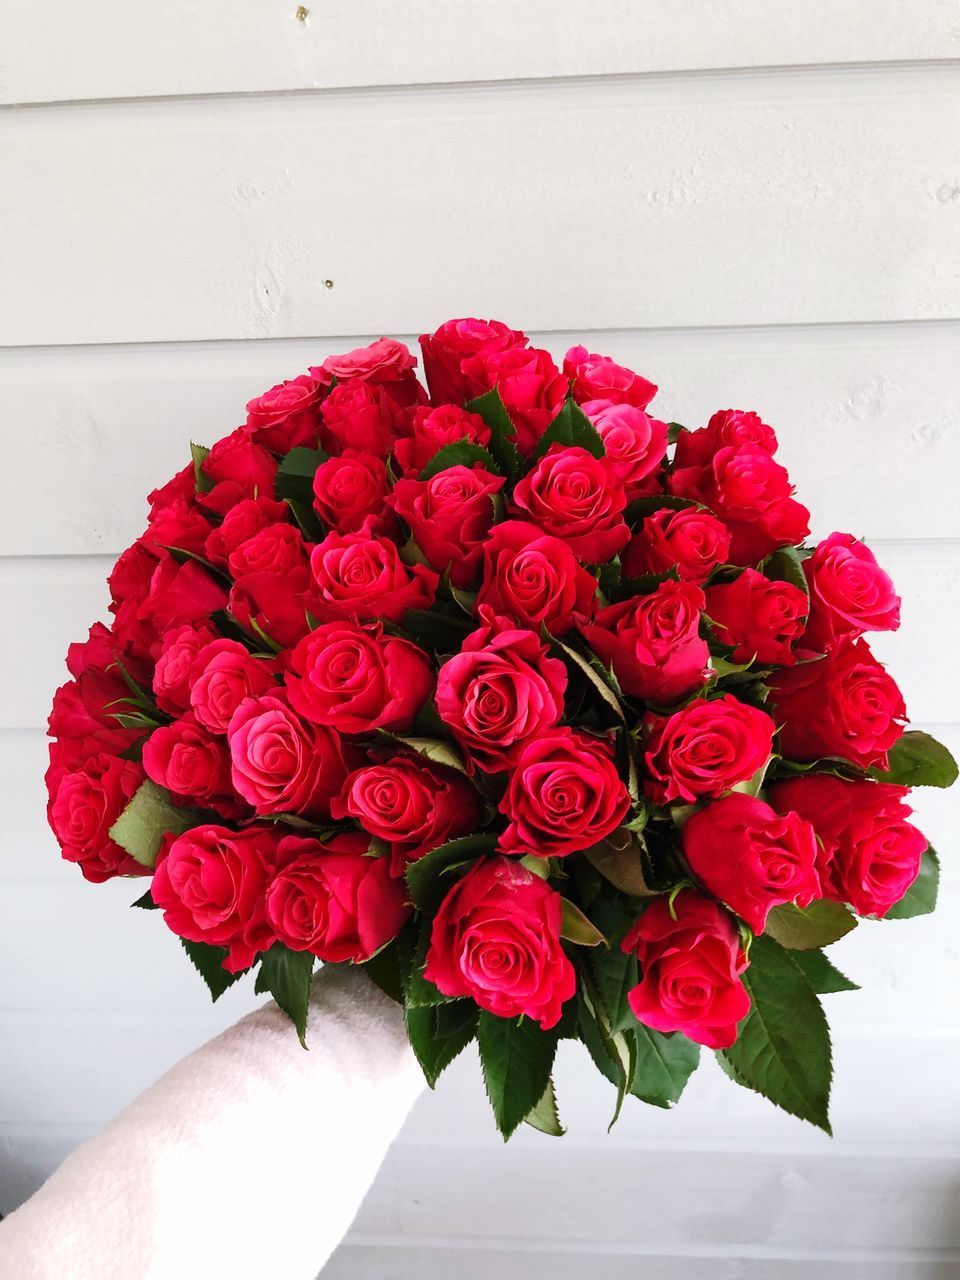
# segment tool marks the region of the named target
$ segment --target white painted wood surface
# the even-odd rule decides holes
[[[904,687],[913,719],[960,749],[960,687],[951,672],[960,619],[960,171],[957,166],[959,17],[954,0],[865,0],[857,6],[748,0],[607,0],[587,8],[559,0],[468,7],[448,0],[330,0],[299,23],[288,0],[122,6],[116,0],[0,2],[0,103],[47,104],[0,111],[0,341],[3,464],[0,468],[0,975],[0,1210],[15,1204],[82,1138],[182,1054],[251,1006],[254,996],[233,988],[215,1008],[160,920],[127,909],[136,885],[88,886],[59,859],[43,818],[43,725],[67,644],[104,610],[109,564],[142,525],[145,492],[181,464],[189,438],[212,440],[239,422],[249,396],[367,335],[414,335],[452,314],[499,314],[560,353],[579,336],[659,381],[661,415],[697,425],[717,406],[756,407],[772,424],[818,532],[844,528],[868,536],[904,594],[904,629],[875,645]],[[503,1149],[484,1110],[476,1060],[468,1054],[418,1107],[345,1245],[324,1274],[334,1280],[609,1279],[636,1271],[649,1280],[955,1280],[960,1274],[957,1074],[960,1069],[958,800],[918,792],[916,819],[945,855],[942,909],[933,919],[863,926],[834,955],[864,990],[828,998],[837,1058],[833,1143],[731,1085],[709,1062],[672,1114],[634,1105],[607,1138],[609,1091],[572,1045],[563,1052],[558,1081],[570,1135],[560,1145],[528,1132]]]

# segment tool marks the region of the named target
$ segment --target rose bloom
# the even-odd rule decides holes
[[[171,547],[201,555],[212,526],[209,514],[200,507],[192,493],[188,498],[178,497],[164,505],[154,504],[151,510],[147,529],[143,536],[143,542],[158,554],[165,549]]]
[[[263,898],[276,861],[276,838],[274,832],[254,826],[238,832],[215,825],[200,825],[167,842],[158,859],[151,886],[151,895],[172,932],[188,940],[226,948],[228,953],[222,966],[232,974],[248,968],[272,940]]]
[[[464,640],[459,653],[450,658],[439,671],[435,701],[440,717],[465,754],[469,768],[497,772],[513,767],[524,746],[557,724],[563,713],[567,676],[563,661],[550,657],[539,637],[532,631],[516,628],[509,618],[497,618],[485,606],[480,610],[482,625]]]
[[[790,902],[802,908],[821,896],[817,839],[812,825],[794,812],[778,813],[760,799],[734,792],[707,805],[689,817],[682,830],[683,855],[690,869],[707,890],[738,914],[756,934],[762,933],[771,908]]]
[[[193,674],[193,665],[199,653],[216,638],[217,634],[211,625],[205,623],[198,626],[187,624],[169,629],[163,637],[152,680],[152,688],[159,708],[172,715],[177,715],[188,709],[190,701],[190,688]],[[125,696],[118,691],[117,697]]]
[[[444,995],[471,998],[483,1009],[503,1018],[529,1017],[547,1031],[559,1021],[564,1003],[576,993],[575,968],[561,947],[561,898],[546,882],[516,862],[502,857],[480,861],[448,892],[433,921],[424,974]]]
[[[202,505],[223,516],[241,500],[261,496],[271,498],[275,497],[275,485],[278,463],[267,449],[253,441],[245,428],[240,428],[215,443],[201,463],[201,474],[213,488],[196,496]]]
[[[583,346],[577,346],[568,350],[564,358],[563,372],[571,381],[574,398],[582,405],[588,402],[602,400],[612,403],[627,404],[643,411],[657,393],[657,386],[630,370],[618,364],[608,357],[591,353]]]
[[[586,622],[593,613],[598,581],[578,563],[566,543],[543,533],[534,525],[519,521],[508,521],[494,526],[483,548],[484,567],[477,605],[489,605],[495,614],[510,616],[520,624],[538,630],[543,625],[555,636],[563,635],[573,627]]]
[[[701,466],[708,463],[720,449],[728,447],[762,451],[772,456],[777,451],[778,443],[775,433],[755,412],[738,410],[720,410],[712,415],[706,427],[693,431],[682,431],[677,439],[675,461],[676,467]]]
[[[219,639],[203,647],[194,658],[191,673],[190,705],[197,722],[215,734],[226,734],[233,713],[245,698],[259,696],[277,687],[274,675],[262,659],[254,658],[241,643],[227,639]]]
[[[61,848],[64,859],[78,864],[84,877],[93,883],[101,883],[117,875],[143,875],[145,869],[110,838],[109,831],[138,788],[143,778],[143,771],[138,764],[100,753],[90,757],[81,769],[59,772],[52,778],[48,820]]]
[[[319,422],[319,407],[326,390],[323,384],[307,373],[278,384],[247,403],[247,428],[256,442],[279,454],[284,454],[297,447],[316,447]]]
[[[480,463],[473,466],[454,466],[439,472],[428,480],[402,479],[398,481],[389,500],[394,511],[409,527],[412,538],[432,569],[439,573],[449,572],[451,583],[460,589],[473,585],[479,571],[483,545],[496,515],[496,499],[506,481],[490,473]]]
[[[211,531],[205,543],[205,557],[218,567],[226,568],[230,555],[263,529],[288,520],[290,512],[286,504],[265,497],[243,499],[227,512],[221,525]]]
[[[230,755],[223,743],[197,722],[192,713],[186,713],[171,723],[155,729],[143,747],[143,766],[148,777],[159,786],[165,788],[176,796],[199,805],[211,805],[222,810],[225,816],[234,816],[238,808],[231,789],[230,770]]]
[[[618,481],[624,488],[628,500],[648,491],[650,478],[664,459],[667,446],[667,427],[665,423],[650,417],[641,409],[629,404],[598,400],[591,400],[582,405],[583,412],[590,419],[604,443],[607,459]]]
[[[605,664],[611,665],[621,687],[626,694],[662,704],[672,703],[690,694],[705,682],[708,675],[709,647],[699,634],[700,615],[704,605],[703,592],[694,584],[669,580],[659,584],[654,592],[599,609],[592,624],[582,627],[582,632],[593,650]]]
[[[357,532],[369,518],[372,532],[387,533],[392,531],[394,523],[385,504],[389,488],[389,481],[385,464],[381,459],[353,449],[345,449],[339,457],[331,457],[318,467],[313,479],[314,509],[323,522],[338,533]]]
[[[367,346],[358,348],[347,353],[326,357],[321,367],[328,383],[335,378],[339,384],[352,379],[373,383],[392,383],[410,378],[417,362],[405,344],[390,338],[383,337]]]
[[[421,335],[419,340],[423,356],[424,370],[433,403],[439,406],[445,402],[465,402],[489,389],[489,384],[466,372],[463,365],[471,358],[526,345],[528,340],[524,334],[510,329],[500,321],[467,318],[447,321],[432,335]]]
[[[294,524],[280,523],[265,527],[242,544],[229,555],[228,568],[232,577],[238,580],[250,574],[267,573],[284,577],[299,568],[307,567],[308,561],[302,533]]]
[[[643,722],[648,735],[645,761],[649,775],[644,785],[653,800],[661,804],[677,801],[687,803],[718,796],[753,777],[769,761],[773,748],[774,722],[764,711],[741,702],[730,694],[720,698],[695,700],[668,717],[661,717],[648,713]]]
[[[805,591],[787,582],[772,580],[751,569],[747,569],[731,582],[706,587],[706,613],[714,624],[718,638],[722,643],[734,646],[733,661],[743,663],[755,658],[761,663],[792,665],[797,661],[792,646],[804,633],[809,604]]]
[[[355,379],[335,385],[321,406],[322,423],[321,441],[327,452],[338,453],[347,448],[385,458],[391,451],[397,434],[399,411],[384,386]]]
[[[371,763],[355,771],[347,779],[342,796],[334,799],[330,810],[334,819],[353,818],[366,832],[390,844],[395,874],[402,874],[405,865],[451,839],[476,831],[480,816],[479,798],[473,787],[462,774],[415,757],[394,755],[379,763]]]
[[[900,599],[889,576],[880,568],[872,552],[860,541],[849,534],[834,532],[821,542],[803,565],[810,591],[811,615],[805,638],[811,648],[829,648],[839,635],[856,636],[868,631],[897,630],[900,624]]]
[[[378,627],[363,627],[351,622],[336,622],[319,626],[301,641],[292,652],[285,678],[292,706],[313,723],[331,726],[345,733],[364,733],[379,728],[402,733],[410,729],[416,716],[433,689],[434,679],[430,658],[410,641],[382,634]]]
[[[294,951],[309,951],[325,962],[363,962],[396,936],[411,911],[404,883],[390,874],[389,859],[366,856],[369,840],[361,831],[335,835],[326,842],[294,836],[283,837],[278,848],[279,869],[266,890],[266,911],[269,924],[279,941]]]
[[[48,722],[49,736],[59,740],[50,747],[51,765],[70,768],[78,767],[97,754],[120,755],[143,735],[141,730],[122,728],[115,719],[117,699],[129,697],[130,692],[117,665],[118,640],[102,623],[95,623],[89,630],[88,640],[68,646],[67,667],[74,679],[56,691]],[[125,666],[130,675],[149,688],[148,668],[127,656]]]
[[[717,903],[692,889],[684,889],[669,900],[666,895],[655,898],[622,941],[623,951],[637,954],[642,981],[627,995],[632,1009],[639,1022],[663,1033],[678,1031],[694,1041],[712,1049],[728,1048],[736,1041],[737,1025],[750,1010],[750,1001],[740,977],[748,965],[732,918]]]
[[[405,477],[416,477],[440,450],[451,444],[464,440],[485,448],[489,444],[491,431],[480,416],[466,411],[454,404],[440,404],[436,408],[420,407],[415,411],[407,434],[397,440],[394,449],[394,456]]]
[[[908,788],[864,780],[845,780],[829,775],[812,773],[775,784],[770,790],[771,803],[778,812],[794,811],[812,823],[822,847],[821,864],[825,896],[849,905],[860,915],[884,916],[905,894],[919,874],[921,856],[928,846],[926,838],[907,820],[912,811],[903,801]]]
[[[865,641],[843,638],[825,658],[776,673],[770,680],[771,690],[769,704],[780,726],[780,750],[787,758],[807,762],[822,757],[841,757],[863,768],[888,766],[888,751],[902,735],[906,709],[899,688],[871,652]]]
[[[664,508],[645,517],[639,530],[628,545],[622,558],[624,576],[637,578],[647,574],[661,574],[675,570],[681,580],[699,584],[704,582],[717,566],[727,561],[731,542],[730,532],[715,516],[701,508],[692,506],[679,510]]]
[[[313,584],[307,603],[310,612],[321,622],[343,619],[401,622],[408,608],[427,609],[433,604],[439,575],[422,564],[407,566],[401,559],[393,541],[375,536],[367,523],[359,532],[344,535],[331,533],[311,551],[310,562]]]
[[[232,617],[249,633],[263,633],[284,650],[293,646],[309,631],[305,599],[312,584],[309,566],[299,565],[285,574],[266,571],[247,574],[236,580],[230,593],[227,608]]]
[[[564,726],[545,731],[521,750],[499,809],[510,823],[500,838],[499,847],[506,854],[532,854],[539,857],[564,856],[590,847],[619,827],[630,811],[630,796],[616,769],[611,748],[606,741]]]
[[[527,455],[532,453],[540,437],[562,408],[567,395],[568,381],[559,372],[549,352],[539,349],[514,346],[505,350],[495,351],[486,350],[464,362],[463,368],[468,377],[475,380],[485,391],[496,387],[515,430],[514,442],[521,453]]]
[[[293,813],[314,817],[329,818],[331,799],[340,793],[352,763],[337,730],[306,721],[288,702],[284,691],[279,689],[275,694],[245,700],[233,715],[228,732],[234,789],[260,814]]]
[[[146,595],[135,604],[136,622],[142,629],[140,636],[152,658],[159,655],[163,635],[170,628],[181,624],[204,625],[213,612],[225,607],[228,597],[223,585],[195,560],[188,560],[181,564],[166,551],[158,561],[151,577]],[[117,611],[116,628],[119,636],[123,634],[122,608]]]
[[[626,500],[625,492],[613,468],[605,459],[597,459],[584,448],[553,445],[528,474],[518,481],[513,492],[513,504],[520,519],[528,521],[550,535],[561,539],[582,562],[604,564],[618,554],[629,540],[630,534],[623,517]]]

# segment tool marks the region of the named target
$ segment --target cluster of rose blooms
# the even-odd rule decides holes
[[[148,874],[150,899],[181,939],[217,948],[228,973],[244,971],[276,945],[329,962],[366,962],[412,929],[420,986],[498,1016],[554,1028],[575,996],[591,944],[637,958],[628,1007],[644,1027],[725,1049],[748,1011],[749,944],[779,907],[832,900],[860,915],[883,916],[914,882],[927,841],[909,822],[904,787],[873,779],[904,730],[902,695],[862,636],[899,626],[899,597],[866,545],[844,532],[804,549],[809,513],[794,498],[773,430],[752,412],[720,411],[697,431],[667,425],[648,412],[657,387],[609,358],[573,347],[561,365],[503,323],[458,319],[421,338],[426,389],[408,347],[387,338],[324,363],[250,401],[247,420],[151,495],[148,528],[121,556],[110,577],[112,622],[69,650],[70,681],[57,692],[50,721],[49,818],[64,854],[91,881]],[[146,785],[179,817],[146,855],[114,826]],[[410,867],[440,850],[437,905],[428,914],[410,893]],[[624,905],[615,937],[590,918],[605,891]]]

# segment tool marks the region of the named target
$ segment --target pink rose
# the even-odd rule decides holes
[[[648,734],[645,761],[649,776],[643,785],[657,804],[691,803],[701,799],[718,797],[738,784],[752,779],[766,764],[772,754],[775,725],[765,712],[740,701],[730,694],[717,699],[697,699],[668,717],[661,717],[648,713],[643,722]]]
[[[345,449],[339,457],[331,457],[317,468],[313,479],[314,509],[321,520],[330,528],[339,533],[357,532],[370,518],[372,532],[391,533],[395,524],[385,504],[390,489],[386,466],[382,460],[354,449]]]
[[[247,403],[246,427],[256,442],[277,453],[284,454],[297,447],[315,447],[319,425],[319,408],[327,387],[309,374],[303,374],[273,387]]]
[[[528,521],[550,536],[561,539],[582,562],[601,564],[613,559],[629,540],[630,534],[623,517],[627,496],[612,466],[604,459],[597,459],[584,448],[553,445],[528,474],[518,481],[513,492],[513,505],[520,519]]]
[[[514,346],[500,351],[485,351],[464,362],[463,369],[467,376],[485,391],[496,387],[515,429],[515,443],[521,453],[527,455],[532,453],[540,437],[562,408],[567,394],[568,382],[560,373],[548,351],[538,349]]]
[[[179,798],[201,806],[214,806],[226,817],[232,817],[243,811],[234,798],[230,781],[230,756],[223,743],[197,722],[193,714],[187,713],[176,720],[153,731],[143,748],[143,766],[148,777],[159,786],[165,788]]]
[[[703,583],[718,566],[728,560],[731,541],[730,532],[723,523],[706,510],[693,506],[678,510],[666,508],[655,511],[646,517],[624,552],[622,559],[624,575],[630,578],[638,578],[647,574],[659,575],[675,570],[681,580]]]
[[[432,335],[421,335],[420,340],[426,378],[434,405],[446,402],[465,402],[489,389],[489,384],[464,370],[466,362],[472,358],[527,345],[527,337],[496,320],[460,319],[446,322]]]
[[[207,483],[212,486],[208,491],[198,494],[198,501],[211,511],[224,515],[243,498],[275,497],[275,480],[279,464],[266,448],[254,442],[246,428],[239,428],[214,444],[202,462],[200,470]]]
[[[762,451],[772,456],[777,451],[778,442],[774,431],[753,411],[731,410],[722,410],[712,414],[707,427],[692,431],[681,431],[676,444],[675,463],[676,467],[700,466],[708,464],[714,455],[722,448],[732,447],[736,449]]]
[[[226,734],[233,714],[244,699],[261,695],[277,688],[274,676],[263,659],[254,658],[241,643],[227,639],[219,639],[207,645],[199,651],[192,665],[192,684],[189,695],[190,705],[197,721],[213,733]]]
[[[331,533],[312,550],[310,561],[313,584],[308,601],[309,610],[321,622],[343,619],[401,622],[408,609],[427,609],[433,604],[439,575],[422,564],[407,566],[401,559],[396,545],[389,540],[373,535],[367,523],[359,532],[345,535]]]
[[[713,623],[719,641],[734,647],[733,660],[740,664],[755,658],[761,663],[792,665],[797,661],[792,647],[804,632],[809,604],[805,591],[787,582],[772,580],[751,569],[746,569],[733,581],[709,586],[706,590],[706,612]]]
[[[491,432],[480,416],[466,411],[454,404],[441,404],[435,408],[423,407],[416,409],[407,434],[397,440],[393,454],[405,477],[416,477],[440,450],[451,444],[466,440],[484,448],[489,444]]]
[[[582,405],[583,411],[596,428],[604,444],[608,462],[630,500],[648,491],[650,478],[663,461],[667,447],[667,425],[651,417],[634,405],[598,399],[589,401]]]
[[[300,565],[284,573],[267,571],[245,574],[234,582],[228,601],[228,612],[248,633],[268,636],[272,642],[284,649],[294,646],[309,630],[306,599],[312,582],[308,565]]]
[[[64,859],[78,864],[84,877],[91,882],[100,883],[119,875],[145,875],[145,869],[110,838],[109,831],[138,788],[144,773],[138,764],[104,754],[96,754],[87,759],[82,768],[70,771],[61,771],[53,778],[48,813],[50,825],[60,845]]]
[[[264,528],[288,520],[290,511],[286,503],[265,497],[243,499],[227,512],[221,525],[210,532],[205,544],[205,557],[218,567],[226,568],[230,555]]]
[[[347,448],[384,458],[390,453],[397,433],[399,411],[383,385],[356,379],[336,384],[323,403],[321,410],[323,425],[322,439],[324,446],[329,452],[338,453]]]
[[[493,475],[477,463],[473,467],[455,466],[439,472],[428,480],[403,479],[398,481],[389,501],[394,511],[409,527],[412,538],[432,569],[441,574],[449,571],[451,583],[460,589],[472,586],[479,570],[483,545],[496,516],[496,498],[505,484],[504,479]]]
[[[279,523],[264,527],[233,551],[229,557],[228,566],[231,576],[238,580],[248,575],[262,573],[284,576],[306,567],[308,563],[302,532],[291,523]]]
[[[340,383],[353,379],[374,383],[391,383],[402,380],[411,374],[417,363],[415,358],[404,344],[394,339],[383,337],[365,347],[361,347],[344,354],[328,356],[320,366],[329,380],[334,378]]]
[[[589,353],[585,347],[577,346],[568,350],[564,359],[563,372],[571,381],[574,398],[582,405],[587,402],[603,400],[612,403],[629,404],[643,411],[657,393],[656,385],[605,356]]]
[[[889,576],[881,569],[869,548],[851,535],[834,532],[820,543],[803,565],[810,591],[811,615],[804,642],[811,648],[828,648],[841,636],[855,637],[867,631],[897,630],[900,624],[900,599]]]
[[[534,525],[519,521],[508,521],[494,526],[483,548],[483,577],[476,605],[489,605],[494,613],[514,618],[519,624],[537,630],[544,626],[555,636],[563,635],[574,626],[584,624],[593,613],[597,588],[597,580],[579,564],[565,542],[545,534]]]

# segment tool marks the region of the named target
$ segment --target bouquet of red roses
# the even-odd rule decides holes
[[[249,402],[247,420],[149,496],[149,525],[110,574],[113,619],[69,650],[70,681],[57,692],[50,721],[49,818],[65,855],[93,882],[129,875],[151,877],[136,906],[158,910],[216,996],[252,968],[303,1034],[314,962],[359,965],[404,1007],[409,1038],[429,1083],[475,1037],[496,1122],[506,1137],[523,1121],[560,1133],[550,1073],[560,1037],[579,1039],[618,1094],[669,1107],[678,1099],[704,1045],[716,1051],[730,1078],[827,1130],[831,1048],[819,995],[853,987],[822,951],[867,917],[903,918],[933,909],[938,861],[909,819],[908,786],[951,784],[957,769],[946,750],[924,733],[906,732],[903,698],[862,635],[899,626],[899,597],[866,545],[843,532],[807,548],[808,512],[794,498],[773,431],[754,412],[720,411],[697,431],[649,415],[655,385],[611,360],[575,346],[561,366],[503,323],[458,319],[421,338],[426,390],[408,348],[390,338],[334,358]]]

